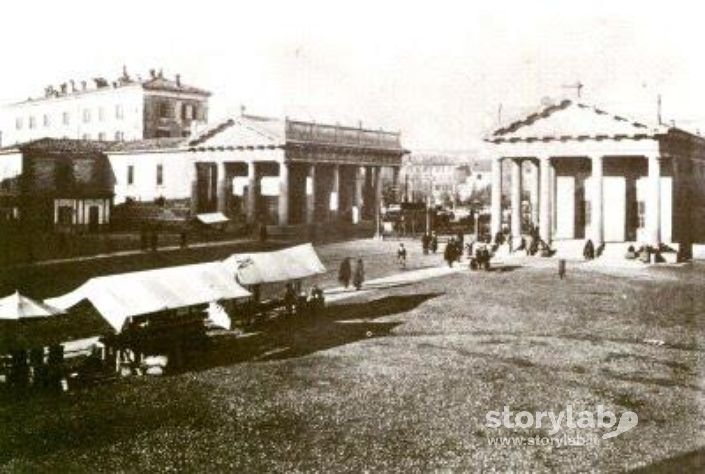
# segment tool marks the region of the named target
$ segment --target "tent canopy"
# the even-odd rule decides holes
[[[219,212],[215,212],[213,213],[203,213],[196,216],[197,220],[204,224],[219,224],[224,223],[230,221],[223,213]]]
[[[249,292],[236,283],[232,275],[221,262],[213,262],[110,275],[93,278],[66,295],[46,300],[47,303],[65,310],[73,307],[84,300],[88,300],[116,332],[120,332],[129,317],[208,303],[219,300],[245,298],[250,296]]]
[[[63,313],[60,309],[55,308],[22,295],[17,290],[15,293],[4,298],[0,299],[0,320],[15,320],[33,318],[38,318],[52,316]]]
[[[312,245],[308,243],[272,252],[233,254],[223,262],[230,272],[235,274],[237,281],[242,285],[252,285],[297,280],[319,274],[325,273],[325,269]]]

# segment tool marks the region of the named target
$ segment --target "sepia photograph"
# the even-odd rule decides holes
[[[239,2],[29,0],[4,4],[1,31],[4,71],[0,79],[0,473],[631,473],[648,474],[705,472],[705,136],[705,10],[697,2],[510,0],[492,2],[278,1]]]

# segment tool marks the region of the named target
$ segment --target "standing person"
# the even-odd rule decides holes
[[[350,283],[351,277],[352,275],[351,260],[349,257],[345,257],[340,264],[338,276],[338,281],[347,289]]]
[[[432,254],[436,254],[438,249],[438,240],[435,231],[433,231],[431,238],[431,251],[434,253]]]
[[[595,255],[595,251],[594,246],[592,240],[588,239],[584,247],[583,251],[583,255],[585,259],[586,260],[590,260],[594,259]]]
[[[260,223],[259,234],[259,238],[260,242],[266,242],[268,238],[268,235],[267,228],[266,224],[262,223],[261,225]]]
[[[430,237],[428,233],[424,233],[422,237],[422,244],[423,254],[428,256],[430,244]]]
[[[407,252],[405,248],[403,243],[400,243],[397,252],[397,259],[398,263],[402,268],[406,268],[406,260]]]
[[[448,263],[449,267],[452,267],[454,262],[456,258],[456,244],[455,240],[452,236],[449,241],[446,245],[444,252],[444,260]]]
[[[365,276],[364,273],[364,266],[362,258],[358,258],[353,278],[353,284],[356,290],[360,290],[364,281]]]
[[[286,315],[290,316],[294,314],[294,309],[296,302],[297,296],[292,283],[287,283],[285,293],[284,299]]]

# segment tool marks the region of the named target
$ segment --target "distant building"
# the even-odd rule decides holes
[[[412,202],[425,202],[429,195],[434,203],[439,204],[450,201],[456,201],[458,197],[458,187],[465,183],[470,171],[464,157],[449,153],[435,152],[414,152],[403,158],[399,179],[400,194],[404,200]]]
[[[459,201],[467,201],[480,192],[488,188],[491,184],[491,162],[486,160],[473,161],[471,165],[465,165],[465,172],[466,176],[465,181],[457,185],[457,192]]]
[[[4,106],[0,110],[0,127],[3,147],[47,137],[103,141],[126,141],[160,137],[190,137],[195,129],[203,128],[207,124],[209,92],[183,83],[177,74],[172,81],[153,69],[147,79],[131,77],[124,69],[122,76],[113,81],[100,78],[80,82],[72,81],[55,86],[46,86],[43,96]]]

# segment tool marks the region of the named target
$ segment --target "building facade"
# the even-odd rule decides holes
[[[465,157],[441,152],[414,152],[404,158],[400,172],[400,193],[405,201],[412,202],[425,202],[430,198],[432,202],[438,204],[457,201],[459,188],[467,179],[469,171]]]
[[[43,139],[0,150],[0,211],[1,226],[21,222],[21,227],[27,231],[40,230],[63,230],[79,228],[95,231],[110,221],[114,179],[105,152],[107,144],[76,140],[54,139]]]
[[[179,74],[172,80],[164,77],[162,73],[152,70],[146,81],[139,77],[133,78],[124,71],[121,77],[111,82],[101,78],[85,81],[64,83],[56,87],[51,85],[46,87],[43,96],[4,106],[0,111],[0,128],[3,146],[9,146],[47,137],[104,141],[128,141],[159,137],[189,137],[195,129],[203,129],[207,123],[209,92],[182,83]]]
[[[705,139],[676,128],[662,125],[647,125],[577,102],[566,100],[495,131],[487,140],[492,157],[492,235],[502,228],[503,165],[510,168],[511,219],[508,226],[512,235],[517,238],[527,231],[522,225],[521,204],[523,192],[523,167],[530,166],[539,179],[531,186],[530,199],[536,212],[532,216],[532,224],[538,226],[542,238],[549,243],[553,240],[591,239],[596,246],[612,242],[633,242],[657,246],[663,244],[672,245],[686,249],[693,243],[705,241]]]

